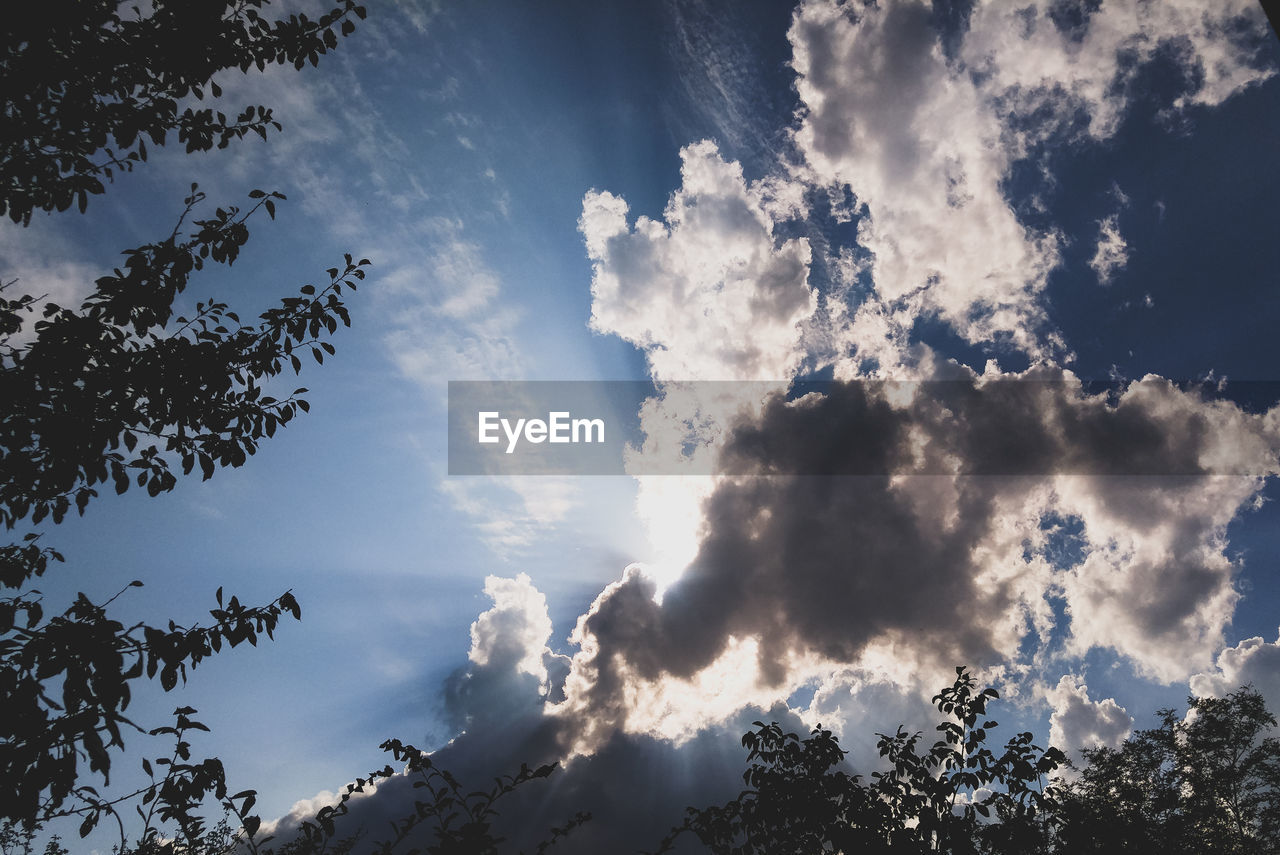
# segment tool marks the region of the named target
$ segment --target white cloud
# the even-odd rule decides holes
[[[1231,0],[1207,5],[1197,0],[1167,0],[1163,2],[1107,2],[1092,10],[1080,3],[1081,26],[1069,26],[1052,0],[1035,0],[1026,4],[982,3],[975,7],[961,53],[962,64],[984,77],[983,90],[1001,100],[1000,109],[1010,118],[1026,117],[1037,111],[1050,111],[1055,118],[1025,131],[1030,138],[1069,123],[1082,112],[1087,134],[1100,140],[1116,133],[1134,97],[1129,85],[1142,67],[1161,54],[1186,73],[1186,90],[1168,106],[1178,112],[1194,105],[1213,106],[1274,73],[1239,35],[1255,37],[1254,49],[1265,43],[1256,37],[1270,37],[1260,6],[1247,0]]]
[[[1089,263],[1100,284],[1110,284],[1115,274],[1126,266],[1128,259],[1128,246],[1119,228],[1119,218],[1117,214],[1112,214],[1098,222],[1099,229],[1094,254]]]
[[[1253,637],[1242,641],[1233,647],[1227,647],[1220,652],[1214,664],[1214,668],[1191,678],[1190,687],[1192,694],[1198,697],[1224,697],[1244,685],[1251,685],[1262,694],[1272,714],[1280,714],[1280,637],[1274,642],[1268,643],[1261,637]]]
[[[76,308],[92,292],[94,280],[110,271],[108,266],[95,267],[81,249],[46,226],[47,219],[36,219],[31,226],[22,227],[5,220],[0,226],[0,282],[8,285],[3,295],[10,300],[24,294],[37,298],[36,311],[28,316],[32,323],[40,318],[40,308],[47,302],[66,308]]]
[[[314,822],[315,816],[320,810],[338,804],[341,798],[338,794],[328,790],[322,790],[314,796],[296,801],[285,815],[262,823],[257,834],[257,840],[261,841],[274,836],[293,833],[305,822]],[[349,807],[356,807],[358,803],[374,795],[382,782],[369,782],[350,794]]]
[[[859,226],[858,241],[873,253],[872,272],[876,297],[893,309],[906,309],[913,318],[936,313],[971,342],[1005,338],[1024,350],[1038,354],[1043,348],[1033,333],[1044,321],[1036,298],[1059,257],[1055,235],[1026,230],[1006,201],[1001,187],[1011,160],[1002,143],[1003,126],[973,79],[949,67],[931,26],[929,6],[916,2],[854,9],[828,2],[809,2],[798,8],[790,33],[802,107],[796,141],[817,183],[848,184],[870,215]]]
[[[1090,699],[1086,684],[1082,678],[1070,675],[1063,675],[1056,686],[1047,692],[1047,698],[1053,709],[1050,718],[1049,743],[1067,753],[1070,758],[1078,760],[1080,749],[1103,747],[1116,748],[1126,740],[1132,731],[1133,717],[1111,697],[1097,702]]]
[[[511,668],[535,677],[543,684],[548,679],[544,659],[552,629],[544,595],[535,588],[528,574],[521,573],[514,578],[504,578],[491,575],[485,578],[484,593],[493,600],[493,606],[478,616],[471,626],[471,648],[467,657],[474,665],[495,668]]]
[[[789,380],[804,356],[802,324],[816,311],[816,295],[808,283],[810,248],[805,238],[783,240],[775,235],[776,224],[802,213],[800,186],[774,177],[749,183],[738,163],[724,160],[713,143],[705,141],[682,148],[682,186],[670,196],[662,223],[642,216],[630,227],[626,201],[609,193],[592,191],[585,196],[579,226],[593,265],[591,327],[632,342],[646,354],[652,376],[661,381],[700,380]],[[647,437],[641,452],[651,463],[656,457],[680,471],[709,471],[706,461],[719,443],[729,419],[740,408],[758,406],[762,388],[729,385],[680,390],[670,387],[645,405],[641,420]],[[656,552],[644,558],[664,586],[677,576],[695,551],[699,520],[698,506],[711,488],[709,480],[665,477],[640,479],[636,509],[647,524]]]
[[[451,500],[456,510],[469,516],[479,536],[501,558],[511,558],[540,539],[547,537],[552,528],[565,520],[571,511],[581,503],[584,491],[580,482],[568,477],[539,476],[535,477],[511,477],[490,476],[482,479],[464,478],[445,478],[440,483],[440,488]]]
[[[599,332],[615,334],[644,350],[656,380],[772,380],[788,378],[801,360],[799,323],[815,311],[815,297],[808,284],[809,245],[806,239],[775,240],[774,227],[777,218],[794,204],[785,184],[774,182],[747,183],[738,164],[722,160],[714,144],[706,141],[682,148],[682,187],[671,196],[661,223],[642,216],[629,227],[627,202],[607,192],[588,192],[579,224],[593,266],[591,327]]]
[[[1049,0],[1021,4],[977,3],[955,51],[949,55],[937,37],[928,3],[905,0],[878,5],[812,0],[799,6],[790,31],[801,107],[795,138],[812,182],[848,184],[870,215],[860,226],[858,241],[873,253],[874,294],[864,321],[846,327],[849,344],[886,363],[879,318],[896,316],[894,325],[907,328],[920,315],[937,315],[971,343],[1005,341],[1034,356],[1062,358],[1066,350],[1047,326],[1041,298],[1050,271],[1060,262],[1059,234],[1025,227],[1004,195],[1012,164],[1052,137],[1082,135],[1097,140],[1113,136],[1132,103],[1129,85],[1140,69],[1160,55],[1181,68],[1187,78],[1184,91],[1165,107],[1174,115],[1196,105],[1213,106],[1274,73],[1255,52],[1267,27],[1256,3],[1238,0],[1206,7],[1198,1],[1108,3],[1091,12],[1082,5],[1077,27]],[[1104,223],[1100,262],[1107,276],[1124,260],[1115,225]]]

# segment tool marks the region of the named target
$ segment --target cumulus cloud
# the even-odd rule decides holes
[[[1133,718],[1112,698],[1096,701],[1090,699],[1084,680],[1073,675],[1063,675],[1056,686],[1046,694],[1051,706],[1049,743],[1067,753],[1069,757],[1078,759],[1080,749],[1104,747],[1116,748],[1128,738],[1132,730]]]
[[[743,757],[737,738],[757,718],[780,721],[789,729],[802,730],[805,726],[783,705],[746,708],[719,727],[692,735],[678,748],[661,738],[613,732],[600,742],[592,755],[574,758],[546,780],[534,781],[503,797],[498,806],[498,830],[517,851],[531,851],[550,831],[581,810],[592,813],[592,820],[557,846],[557,851],[587,854],[655,846],[667,829],[681,821],[685,806],[728,800],[738,794]],[[525,574],[512,578],[487,577],[484,590],[494,603],[473,623],[470,664],[450,678],[446,699],[459,734],[430,755],[435,768],[448,770],[459,781],[463,793],[489,786],[496,776],[513,774],[523,762],[533,767],[565,760],[565,742],[577,724],[544,713],[548,689],[539,683],[544,665],[553,684],[564,677],[563,661],[545,649],[551,627],[544,598]],[[339,838],[362,829],[368,842],[379,841],[388,825],[410,816],[422,794],[413,776],[398,773],[350,803],[350,814],[338,819]],[[327,790],[296,804],[290,813],[269,825],[278,840],[286,840],[319,809],[334,802],[334,795]],[[427,845],[432,823],[428,822],[405,845]]]
[[[943,360],[911,337],[919,319],[940,318],[971,343],[1007,343],[1048,365],[1067,350],[1048,323],[1041,296],[1063,240],[1051,227],[1028,228],[1007,196],[1011,168],[1048,139],[1103,139],[1114,134],[1137,97],[1129,84],[1152,62],[1166,61],[1187,72],[1169,112],[1216,103],[1271,74],[1246,50],[1262,19],[1239,2],[1195,14],[1187,4],[1093,6],[984,4],[944,27],[924,2],[864,4],[812,0],[798,7],[789,33],[800,104],[792,139],[803,161],[782,180],[750,181],[708,141],[682,149],[682,181],[659,220],[629,220],[626,201],[605,191],[587,193],[579,225],[593,266],[591,327],[639,346],[665,391],[645,406],[643,454],[719,458],[731,475],[695,483],[642,481],[637,506],[667,550],[655,571],[634,568],[599,595],[572,637],[579,646],[559,714],[584,723],[583,751],[616,729],[667,734],[713,722],[753,697],[766,703],[833,665],[862,666],[874,652],[888,650],[913,673],[958,660],[993,665],[1017,661],[1027,638],[1056,640],[1069,657],[1103,647],[1131,660],[1138,672],[1168,683],[1209,665],[1239,596],[1225,528],[1276,468],[1277,416],[1253,416],[1150,377],[1110,396],[1089,394],[1052,366],[1007,379],[993,363],[981,378]],[[783,395],[683,401],[668,381],[679,379],[791,379],[809,359],[835,361],[835,377],[955,377],[944,398],[838,381],[827,393],[788,402]],[[830,288],[820,301],[809,281],[815,249],[780,226],[812,214],[796,188],[851,188],[854,203],[832,216],[856,219],[859,248],[820,246]],[[1101,220],[1094,268],[1104,282],[1125,264],[1127,249],[1115,214]],[[1045,520],[1066,515],[1080,523],[1080,553],[1067,565],[1053,557]]]
[[[981,3],[974,8],[960,54],[961,65],[983,77],[983,90],[991,95],[1022,143],[1066,126],[1080,127],[1095,140],[1114,135],[1138,94],[1133,84],[1152,61],[1163,60],[1182,75],[1182,89],[1165,109],[1182,112],[1193,106],[1215,106],[1248,86],[1264,81],[1274,73],[1262,51],[1270,34],[1260,6],[1243,0],[1231,0],[1206,6],[1193,0],[1173,0],[1161,3],[1124,2],[1092,3],[1039,0],[1026,4]]]
[[[1162,61],[1182,74],[1182,90],[1163,108],[1172,116],[1198,105],[1213,106],[1274,73],[1261,49],[1269,33],[1258,5],[1242,0],[1205,7],[1197,2],[1087,4],[1045,0],[1025,4],[979,3],[941,29],[934,9],[922,1],[876,4],[810,0],[797,8],[790,34],[801,106],[795,140],[813,182],[848,185],[867,210],[857,240],[874,255],[867,323],[849,326],[851,346],[873,351],[884,341],[873,319],[888,316],[905,328],[922,315],[938,316],[971,343],[1002,341],[1035,356],[1063,356],[1066,350],[1047,325],[1041,298],[1050,271],[1059,263],[1060,236],[1051,229],[1033,229],[1022,223],[1006,196],[1005,183],[1015,162],[1032,156],[1047,139],[1105,139],[1115,134],[1136,98],[1134,82],[1153,62]],[[1103,260],[1119,261],[1114,239],[1103,242]]]
[[[801,213],[803,204],[796,184],[774,178],[748,183],[739,163],[723,159],[714,143],[705,141],[682,148],[681,186],[671,194],[661,223],[642,216],[629,226],[627,202],[607,192],[586,193],[579,227],[593,265],[591,327],[631,342],[645,353],[652,376],[661,383],[660,394],[645,404],[641,423],[647,438],[640,452],[649,461],[660,458],[674,467],[668,471],[707,471],[705,459],[721,441],[728,418],[742,407],[759,406],[760,388],[728,384],[680,391],[669,382],[695,380],[788,381],[804,358],[802,324],[816,311],[816,295],[809,283],[810,246],[806,238],[781,238],[777,225]],[[698,507],[712,485],[703,478],[639,478],[637,509],[659,547],[647,560],[658,576],[670,581],[693,555],[699,526]]]
[[[548,647],[552,629],[544,595],[535,588],[529,576],[522,573],[513,578],[486,576],[484,592],[493,602],[492,607],[480,614],[471,627],[471,647],[468,655],[469,665],[459,670],[450,678],[446,693],[446,710],[454,725],[463,730],[478,725],[483,731],[502,726],[538,710],[542,701],[558,690],[568,665],[567,658],[554,654]]]
[[[493,607],[481,614],[471,626],[471,647],[468,657],[476,666],[514,669],[545,681],[547,676],[543,660],[552,629],[545,598],[533,585],[529,575],[522,573],[513,579],[490,576],[485,578],[484,593],[493,600]]]
[[[811,2],[798,8],[790,34],[802,108],[796,140],[816,183],[848,184],[869,213],[859,226],[858,242],[874,254],[871,270],[877,299],[912,318],[936,314],[971,342],[1008,339],[1021,349],[1037,353],[1043,348],[1033,333],[1045,320],[1036,298],[1058,260],[1057,237],[1025,228],[1005,200],[1001,187],[1011,159],[1001,142],[1003,125],[971,78],[950,68],[931,22],[931,8],[920,2],[853,7],[829,2]]]
[[[1198,697],[1223,697],[1244,685],[1251,685],[1262,694],[1270,711],[1274,714],[1280,712],[1280,637],[1274,642],[1266,643],[1262,637],[1252,637],[1221,651],[1214,664],[1214,668],[1194,676],[1190,682],[1191,693]]]
[[[567,708],[597,731],[611,727],[648,731],[655,725],[631,700],[655,695],[652,686],[673,679],[695,687],[705,669],[732,674],[741,695],[786,693],[823,663],[857,664],[868,651],[890,646],[897,661],[934,669],[960,662],[988,665],[1017,661],[1029,632],[1044,638],[1055,628],[1048,597],[1065,598],[1072,653],[1108,646],[1157,680],[1185,679],[1217,652],[1238,595],[1224,539],[1226,526],[1276,468],[1276,414],[1252,415],[1157,380],[1135,384],[1114,398],[1087,394],[1065,374],[1041,370],[1017,379],[972,377],[902,396],[896,384],[842,383],[792,402],[778,396],[754,419],[739,423],[725,445],[724,458],[753,474],[720,479],[704,504],[699,552],[688,570],[658,600],[653,580],[634,571],[604,591],[579,623],[574,638],[580,645],[566,689]],[[1085,545],[1080,563],[1063,567],[1046,558],[1043,521],[1056,513],[1079,518]],[[733,711],[730,697],[691,692],[703,707],[676,720],[684,726]]]
[[[774,222],[794,210],[795,201],[778,182],[746,182],[739,164],[722,160],[714,143],[706,141],[682,148],[682,187],[671,195],[661,223],[642,216],[630,227],[627,202],[608,192],[588,192],[579,224],[593,266],[591,327],[599,332],[615,334],[642,349],[657,380],[770,380],[789,377],[801,359],[798,324],[815,310],[815,297],[807,282],[810,248],[807,239],[775,240]]]

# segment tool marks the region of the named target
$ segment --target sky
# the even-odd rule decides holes
[[[1118,743],[1164,708],[1251,682],[1280,710],[1279,346],[1274,200],[1280,185],[1280,44],[1253,2],[832,2],[403,3],[371,2],[367,21],[318,66],[220,77],[227,103],[271,105],[284,131],[200,156],[166,148],[76,214],[0,227],[0,264],[28,292],[71,303],[128,248],[167,235],[194,180],[214,205],[237,204],[255,187],[286,193],[275,222],[261,220],[233,269],[199,274],[184,300],[216,296],[249,317],[351,253],[374,262],[332,359],[302,372],[312,408],[243,466],[161,496],[104,497],[45,536],[68,560],[40,583],[49,603],[145,583],[116,602],[129,620],[200,622],[219,587],[255,603],[292,588],[304,611],[269,643],[208,659],[174,693],[147,686],[129,708],[144,722],[189,704],[212,729],[194,749],[224,760],[233,789],[253,788],[281,832],[357,775],[382,765],[378,744],[394,735],[480,782],[525,763],[564,763],[510,807],[517,840],[585,808],[597,814],[564,851],[650,847],[686,806],[736,796],[744,759],[737,739],[754,718],[835,729],[859,771],[875,768],[874,732],[933,726],[929,699],[963,663],[1000,691],[999,721],[1068,750]],[[655,385],[624,475],[449,475],[448,381],[646,381]],[[360,801],[357,820],[371,826],[408,804],[402,780]],[[141,738],[117,764],[123,787],[146,747]],[[707,460],[734,460],[738,474],[708,475]],[[818,380],[810,397],[787,387]]]

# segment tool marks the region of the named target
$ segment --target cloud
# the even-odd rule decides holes
[[[314,796],[296,801],[291,807],[288,813],[281,817],[263,822],[258,833],[259,840],[271,837],[285,837],[296,833],[302,823],[312,821],[318,812],[323,808],[335,805],[339,800],[338,794],[328,790],[321,790]],[[377,783],[365,785],[362,791],[352,793],[352,799],[356,801],[357,807],[359,800],[370,798],[377,790]]]
[[[445,478],[440,481],[440,489],[451,501],[454,509],[470,517],[476,532],[494,553],[505,560],[515,556],[567,519],[572,511],[581,505],[584,492],[582,485],[572,478],[548,476],[531,477],[509,476],[491,476],[483,479],[463,478]]]
[[[1227,647],[1220,652],[1211,670],[1193,676],[1190,681],[1190,692],[1197,697],[1224,697],[1244,685],[1251,685],[1262,694],[1270,711],[1274,714],[1280,713],[1280,636],[1276,642],[1269,643],[1260,637],[1253,637],[1242,641],[1233,647]]]
[[[1102,285],[1110,284],[1115,274],[1126,266],[1128,259],[1128,246],[1119,229],[1119,218],[1117,214],[1112,214],[1098,222],[1099,230],[1096,242],[1095,253],[1088,263]]]
[[[777,220],[794,212],[794,200],[778,182],[746,182],[739,164],[722,160],[714,143],[705,141],[682,148],[682,187],[670,197],[661,223],[642,216],[629,227],[627,202],[608,192],[592,191],[585,196],[579,226],[593,264],[591,328],[616,335],[638,346],[646,355],[655,380],[784,379],[792,373],[801,360],[799,323],[814,312],[816,298],[808,284],[809,244],[805,238],[778,240],[773,229]]]
[[[857,666],[867,652],[890,647],[905,671],[945,668],[958,662],[991,667],[1023,661],[1025,643],[1036,649],[1056,629],[1050,598],[1065,599],[1071,655],[1110,647],[1147,675],[1168,682],[1185,678],[1211,660],[1238,598],[1225,541],[1226,525],[1255,497],[1264,474],[1276,472],[1276,412],[1256,416],[1151,378],[1114,396],[1085,394],[1069,375],[1042,369],[1017,378],[974,376],[906,395],[897,384],[835,383],[825,392],[789,402],[779,397],[735,427],[724,446],[725,458],[746,475],[720,479],[702,507],[699,552],[687,571],[658,598],[655,581],[634,570],[602,592],[574,632],[580,648],[566,686],[566,711],[587,724],[582,750],[613,727],[649,733],[729,715],[739,698],[784,696],[827,663]],[[697,706],[656,726],[649,711],[668,680],[697,689],[708,670],[731,677],[736,692],[689,691],[686,699]],[[1044,521],[1065,513],[1079,519],[1084,543],[1081,561],[1068,567],[1050,560]]]
[[[513,579],[490,576],[485,578],[484,593],[493,600],[493,607],[481,614],[471,626],[471,648],[467,658],[476,666],[517,671],[534,676],[544,683],[547,679],[547,670],[544,661],[552,628],[545,598],[533,585],[529,576],[522,573]]]
[[[970,342],[1005,340],[1036,354],[1043,349],[1034,332],[1045,323],[1037,298],[1058,258],[1057,237],[1024,227],[1004,198],[1002,184],[1012,159],[1001,142],[1003,126],[972,78],[949,67],[931,22],[930,7],[919,2],[854,7],[814,1],[799,7],[790,30],[802,117],[794,138],[817,184],[848,184],[869,215],[859,225],[858,242],[874,255],[871,265],[875,299],[913,318],[936,314]]]
[[[1263,50],[1271,34],[1258,4],[1236,0],[1206,6],[1193,0],[1172,0],[1163,3],[1115,2],[1096,4],[1039,0],[1026,4],[983,3],[974,9],[960,55],[961,65],[983,78],[983,89],[994,98],[1005,120],[1016,126],[1015,137],[1023,144],[1071,125],[1096,140],[1113,136],[1140,93],[1135,85],[1144,69],[1157,59],[1167,62],[1182,75],[1182,90],[1163,109],[1179,113],[1195,106],[1215,106],[1247,87],[1264,81],[1274,73]],[[1041,117],[1033,124],[1028,121],[1036,113]]]
[[[1128,738],[1132,730],[1133,718],[1112,698],[1092,702],[1083,679],[1070,675],[1063,675],[1056,686],[1047,693],[1047,698],[1053,709],[1050,718],[1049,743],[1078,760],[1080,749],[1102,747],[1117,748]]]
[[[894,733],[900,725],[908,732],[932,733],[941,717],[930,698],[956,676],[952,667],[940,669],[920,668],[908,651],[906,657],[889,644],[866,652],[859,667],[839,667],[829,670],[814,682],[814,691],[809,703],[797,711],[806,722],[832,729],[848,754],[848,761],[855,771],[865,776],[883,768],[878,749],[879,734]]]
[[[801,215],[804,207],[799,185],[776,177],[748,183],[738,162],[723,160],[715,143],[704,141],[682,148],[681,186],[670,195],[661,223],[642,216],[630,225],[626,201],[608,192],[593,191],[585,195],[579,226],[593,267],[591,327],[598,332],[615,334],[644,351],[652,376],[663,384],[659,395],[645,404],[641,420],[646,439],[640,453],[650,461],[660,457],[676,472],[683,463],[695,472],[723,435],[727,419],[741,407],[759,406],[759,388],[724,384],[709,394],[710,387],[680,390],[668,383],[683,380],[787,381],[798,370],[805,355],[805,326],[817,309],[817,294],[809,283],[810,244],[806,238],[783,238],[779,225]],[[684,568],[696,548],[700,504],[712,485],[705,478],[640,477],[636,512],[646,523],[656,550],[644,559],[664,586]]]
[[[675,67],[675,86],[680,98],[680,108],[672,119],[677,123],[684,114],[703,120],[686,123],[704,127],[709,121],[722,148],[749,163],[771,168],[785,146],[788,103],[778,95],[777,76],[782,70],[771,63],[774,41],[780,34],[761,27],[759,12],[721,0],[690,0],[665,6],[666,22],[671,35],[670,55]]]
[[[385,302],[395,310],[388,313],[390,330],[384,337],[392,358],[404,374],[438,395],[444,396],[445,380],[505,378],[517,379],[524,361],[517,357],[522,350],[515,334],[520,312],[503,300],[503,282],[486,261],[483,245],[470,238],[462,221],[431,216],[397,240],[399,248],[386,248],[387,272],[382,275]]]
[[[800,103],[792,138],[803,163],[753,182],[709,140],[681,149],[681,182],[659,219],[631,218],[626,200],[599,189],[585,194],[579,226],[592,266],[592,329],[635,344],[664,389],[642,422],[655,448],[680,449],[690,440],[739,467],[740,474],[697,480],[642,479],[637,506],[660,546],[656,572],[635,564],[599,594],[573,630],[573,659],[550,653],[546,602],[527,577],[485,581],[494,605],[473,624],[470,660],[448,683],[448,708],[461,733],[436,756],[467,779],[488,780],[514,757],[533,763],[571,758],[558,783],[514,801],[514,815],[560,818],[581,807],[597,810],[596,826],[571,846],[599,852],[638,842],[660,807],[705,802],[691,776],[734,780],[742,765],[725,760],[724,736],[744,730],[744,715],[799,721],[784,702],[801,686],[815,687],[803,716],[860,727],[872,710],[907,722],[924,704],[917,690],[962,661],[1009,685],[1102,648],[1128,660],[1144,677],[1216,690],[1250,674],[1274,677],[1274,646],[1255,639],[1221,651],[1238,595],[1226,528],[1276,470],[1280,411],[1254,415],[1152,377],[1105,395],[1087,394],[1070,374],[1051,367],[1067,350],[1048,324],[1042,296],[1064,239],[1050,226],[1028,227],[1006,194],[1011,168],[1050,142],[1103,140],[1114,134],[1139,100],[1137,80],[1152,62],[1182,71],[1182,89],[1163,108],[1170,117],[1220,102],[1269,75],[1245,48],[1262,18],[1239,0],[1209,8],[1193,3],[977,5],[942,38],[927,3],[843,4],[814,0],[798,7],[790,30]],[[501,363],[515,353],[495,315],[500,287],[473,241],[459,229],[438,239],[436,265],[467,289],[414,290],[425,312],[443,312],[462,337],[413,351],[424,317],[406,319],[394,343],[408,372],[429,376],[442,349],[461,366]],[[1068,675],[1042,695],[1053,705],[1050,737],[1070,747],[1116,743],[1132,723],[1114,699],[1092,700],[1082,679]],[[670,380],[785,380],[849,351],[826,393],[793,400],[677,402]],[[1020,375],[970,373],[911,340],[913,325],[939,318],[969,342],[1010,346],[1033,356],[1035,367]],[[849,185],[859,247],[824,248],[794,234],[794,221],[812,217],[806,192]],[[942,397],[845,380],[899,373],[951,379]],[[1124,263],[1118,214],[1099,219],[1099,279]],[[379,809],[408,805],[408,785],[396,782]],[[730,68],[712,59],[707,85],[724,87]],[[812,272],[829,267],[830,291],[819,296]],[[1078,531],[1074,550],[1060,548],[1065,519]]]
[[[65,239],[51,230],[46,219],[35,219],[28,227],[17,226],[6,220],[0,224],[0,284],[5,285],[4,296],[10,300],[26,294],[36,298],[35,310],[26,316],[25,328],[11,344],[18,344],[23,338],[34,337],[34,323],[44,316],[39,313],[45,304],[50,303],[66,308],[76,308],[92,292],[94,281],[118,262],[118,257],[107,260],[100,266],[95,266],[96,259],[87,259],[83,247]]]
[[[468,655],[469,665],[456,671],[446,685],[446,714],[456,729],[491,733],[527,719],[531,722],[539,719],[543,701],[557,691],[568,665],[567,659],[552,652],[548,646],[552,628],[544,595],[534,587],[529,576],[522,573],[513,578],[486,576],[484,592],[493,602],[492,607],[481,614],[471,626],[471,647]]]
[[[592,755],[574,758],[546,780],[530,782],[497,803],[497,827],[516,851],[530,851],[556,826],[582,810],[593,814],[592,820],[556,847],[567,854],[624,851],[644,845],[656,846],[668,829],[682,820],[685,806],[724,801],[739,794],[743,756],[737,737],[757,718],[780,721],[791,730],[804,730],[804,725],[783,706],[744,709],[722,726],[691,736],[678,748],[665,739],[612,732]],[[570,722],[544,713],[548,692],[540,680],[538,657],[549,668],[552,682],[565,673],[545,647],[551,629],[543,596],[523,574],[511,580],[489,576],[484,589],[494,604],[473,623],[470,663],[448,680],[446,700],[459,732],[449,743],[430,754],[434,767],[448,770],[460,783],[462,793],[489,786],[496,776],[513,774],[522,762],[533,766],[565,760],[564,739]],[[338,819],[339,838],[362,829],[368,841],[381,840],[389,822],[405,819],[423,795],[412,776],[398,774],[379,783],[376,794],[352,802],[350,815]],[[298,825],[334,799],[328,791],[297,803],[287,816],[270,824],[278,840],[286,840]],[[405,843],[409,846],[427,844],[425,833]]]
[[[1004,343],[1033,356],[1063,358],[1067,351],[1047,322],[1041,298],[1049,273],[1060,261],[1061,236],[1051,228],[1024,224],[1005,194],[1011,167],[1050,140],[1105,139],[1113,136],[1139,96],[1138,77],[1158,60],[1182,74],[1181,90],[1161,107],[1169,117],[1183,115],[1194,106],[1213,106],[1274,74],[1263,48],[1270,36],[1258,5],[1241,0],[1206,7],[1197,2],[1083,4],[1041,1],[1024,4],[979,3],[943,28],[929,4],[909,1],[879,4],[809,0],[797,9],[790,32],[800,105],[794,139],[812,183],[848,185],[868,215],[859,224],[858,242],[872,253],[873,294],[866,301],[872,318],[888,316],[907,329],[920,316],[937,316],[970,343]],[[874,354],[884,342],[876,323],[849,326],[849,344]]]

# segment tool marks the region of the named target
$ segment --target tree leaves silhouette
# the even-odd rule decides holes
[[[206,198],[193,183],[171,234],[125,252],[122,266],[97,280],[79,307],[63,307],[14,290],[15,280],[0,284],[0,521],[11,531],[19,522],[62,524],[73,505],[81,515],[106,484],[119,494],[136,485],[153,497],[176,486],[177,471],[209,478],[220,467],[239,467],[261,443],[309,407],[302,387],[279,399],[263,392],[265,383],[287,371],[300,372],[304,353],[318,362],[336,351],[327,338],[351,321],[342,299],[364,278],[367,261],[346,256],[319,287],[307,284],[249,323],[217,299],[201,300],[189,317],[175,315],[175,301],[207,264],[232,266],[249,237],[248,220],[262,210],[273,219],[282,193],[252,190],[246,207],[226,206],[197,219]],[[271,0],[159,0],[133,7],[110,0],[50,0],[8,9],[0,47],[0,93],[6,128],[0,139],[0,211],[25,226],[35,211],[83,210],[114,176],[146,161],[148,147],[175,139],[191,153],[278,128],[268,107],[252,105],[227,113],[192,103],[222,96],[214,77],[219,71],[288,63],[299,69],[333,49],[366,13],[354,0],[341,0],[317,20],[298,13],[274,20],[262,14]],[[41,594],[26,586],[64,558],[36,531],[0,548],[0,584],[15,593],[0,599],[0,794],[0,817],[27,825],[71,814],[83,817],[82,834],[116,807],[85,780],[83,762],[108,785],[112,754],[129,730],[147,731],[126,716],[133,680],[157,677],[164,691],[173,688],[208,655],[273,634],[282,615],[300,616],[300,607],[289,591],[264,606],[246,606],[218,591],[208,626],[122,624],[107,611],[115,597],[98,603],[82,592],[62,614],[47,619]],[[218,791],[221,781],[209,765],[188,786]]]

